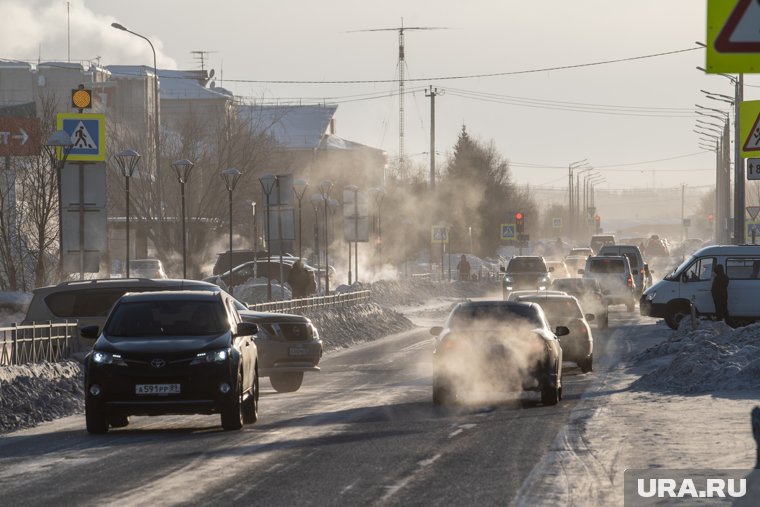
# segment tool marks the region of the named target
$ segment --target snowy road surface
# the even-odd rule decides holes
[[[620,310],[611,312],[611,330],[595,333],[595,372],[586,375],[566,362],[563,400],[557,407],[542,407],[533,393],[490,407],[453,410],[435,409],[431,403],[431,338],[424,328],[331,354],[322,361],[323,372],[307,377],[299,393],[275,394],[264,379],[259,423],[240,432],[221,432],[218,416],[133,417],[131,425],[102,436],[86,435],[83,416],[70,417],[0,438],[0,490],[6,505],[55,503],[141,505],[208,504],[309,505],[506,505],[622,505],[622,472],[627,465],[687,465],[696,445],[674,453],[679,438],[656,426],[660,422],[674,425],[675,411],[668,408],[650,411],[648,402],[663,403],[655,394],[615,392],[626,379],[615,367],[621,352],[635,343],[644,328],[651,341],[659,331],[652,321]],[[739,427],[731,434],[716,436],[714,444],[749,458],[755,454]],[[609,409],[616,396],[631,396],[620,401],[624,412]],[[672,403],[698,403],[698,399],[678,400]],[[748,465],[725,459],[722,464]]]

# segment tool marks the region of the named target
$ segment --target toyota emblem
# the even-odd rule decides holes
[[[160,358],[157,358],[152,360],[150,364],[154,368],[161,368],[165,366],[166,365],[166,361],[165,360]]]

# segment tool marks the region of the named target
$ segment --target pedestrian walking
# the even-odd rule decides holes
[[[465,255],[463,253],[458,264],[457,263],[457,268],[459,272],[459,280],[469,280],[471,267]]]
[[[715,276],[712,283],[711,292],[716,312],[717,319],[722,320],[728,323],[729,316],[728,311],[728,291],[729,279],[725,273],[724,268],[721,264],[716,264],[714,271],[715,271]]]

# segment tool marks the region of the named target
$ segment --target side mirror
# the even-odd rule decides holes
[[[254,335],[258,333],[258,327],[256,324],[247,322],[242,322],[237,325],[237,332],[234,336],[247,336]]]
[[[99,326],[87,326],[80,328],[79,333],[81,338],[93,339],[97,339],[99,335]]]
[[[430,334],[434,336],[439,336],[443,331],[443,327],[441,326],[435,326],[430,328]]]
[[[586,314],[585,317],[588,322],[594,321],[595,319],[595,315],[593,314]]]
[[[556,337],[557,336],[565,336],[569,334],[570,332],[568,327],[564,326],[557,326],[555,330]]]
[[[506,273],[506,268],[504,266],[500,266],[499,271],[502,273]]]
[[[577,270],[578,274],[582,274],[581,275],[585,273],[585,269],[579,269]]]

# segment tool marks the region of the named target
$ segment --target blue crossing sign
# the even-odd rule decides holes
[[[66,132],[71,139],[72,147],[68,157],[68,161],[105,161],[105,115],[92,113],[85,114],[75,113],[58,113],[57,122],[58,129]]]
[[[516,240],[516,224],[512,223],[513,224],[501,224],[500,232],[500,236],[501,240]]]
[[[448,229],[446,225],[432,225],[432,243],[448,243]]]

